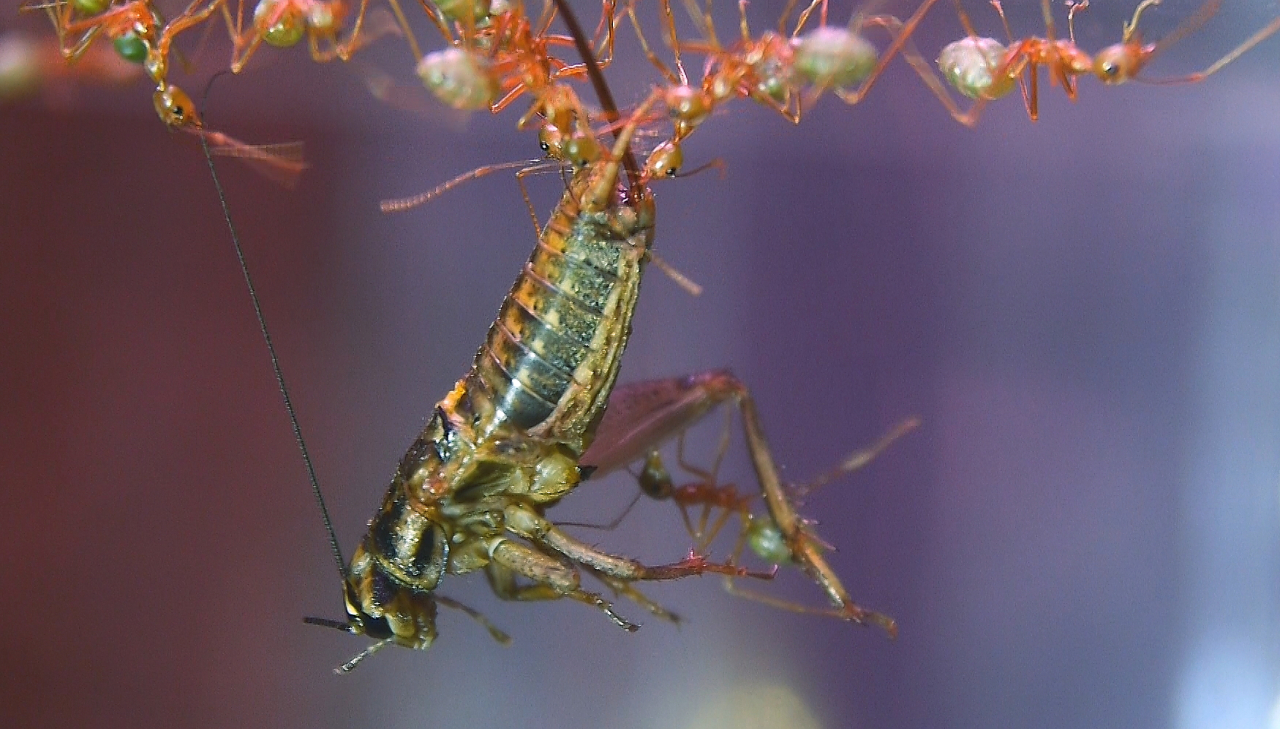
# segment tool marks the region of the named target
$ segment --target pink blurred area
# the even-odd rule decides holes
[[[3,681],[0,720],[4,726],[277,726],[944,727],[1264,726],[1280,692],[1280,138],[1279,47],[1274,40],[1203,85],[1106,87],[1084,80],[1077,105],[1046,87],[1041,122],[1031,125],[1014,97],[994,105],[975,131],[958,127],[900,63],[858,108],[825,98],[797,127],[742,102],[710,121],[685,151],[690,160],[726,159],[726,178],[710,173],[658,186],[658,251],[708,290],[697,300],[650,272],[622,377],[633,380],[728,366],[755,388],[777,458],[794,481],[819,473],[913,414],[925,424],[863,471],[811,497],[805,511],[839,550],[830,559],[856,598],[899,619],[900,638],[735,600],[708,578],[648,590],[688,620],[679,629],[653,621],[631,636],[580,604],[499,604],[480,578],[453,578],[446,592],[482,610],[516,639],[505,649],[456,612],[442,614],[440,642],[425,654],[386,650],[347,678],[329,672],[366,643],[301,623],[302,616],[342,617],[338,580],[202,154],[191,138],[167,133],[151,113],[146,84],[80,94],[68,109],[30,100],[0,107],[0,419]],[[513,180],[496,174],[411,213],[381,216],[376,202],[419,192],[477,165],[539,155],[533,135],[512,133],[514,117],[409,116],[370,99],[356,65],[315,67],[296,51],[268,50],[242,77],[218,79],[205,110],[216,128],[250,142],[305,141],[310,168],[291,192],[226,159],[218,164],[344,549],[354,546],[395,465],[435,403],[464,371],[534,239]],[[681,558],[689,545],[674,508],[643,502],[618,531],[583,538],[654,563]],[[1166,54],[1168,75],[1200,67],[1271,17],[1248,7]],[[619,479],[584,486],[553,513],[563,520],[608,521],[635,488]],[[1113,8],[1082,14],[1081,44],[1109,43],[1126,12]],[[619,61],[609,72],[623,99],[639,98],[652,74]],[[932,49],[961,32],[945,7],[917,40]],[[793,574],[768,589],[815,605],[822,597]],[[544,216],[561,189],[554,175],[533,181],[534,204]],[[709,461],[718,431],[709,426],[689,443],[696,460]],[[750,470],[736,445],[724,476],[749,486]],[[1036,6],[1010,7],[1016,27],[1036,30]],[[388,42],[369,61],[392,69],[404,53]],[[1166,26],[1197,7],[1167,1]],[[205,75],[183,81],[199,99]]]

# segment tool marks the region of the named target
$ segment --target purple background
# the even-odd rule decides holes
[[[648,592],[689,619],[680,629],[652,621],[630,636],[579,604],[499,604],[480,577],[449,579],[447,593],[481,609],[516,638],[504,649],[458,613],[442,614],[440,642],[426,654],[389,649],[346,679],[329,672],[366,643],[301,624],[302,615],[341,616],[339,584],[198,147],[156,124],[145,87],[83,93],[70,109],[29,101],[0,107],[0,306],[0,491],[2,724],[36,726],[1186,727],[1280,727],[1280,43],[1274,39],[1203,85],[1106,87],[1086,78],[1075,106],[1046,86],[1041,121],[1030,125],[1016,98],[994,104],[976,131],[956,126],[901,62],[858,108],[825,98],[797,128],[745,102],[712,119],[686,149],[691,164],[723,156],[728,171],[660,185],[658,251],[708,290],[695,300],[652,271],[622,375],[633,380],[728,366],[755,388],[777,458],[794,480],[809,478],[912,414],[925,423],[863,471],[813,496],[805,510],[839,549],[831,561],[857,600],[898,618],[900,638],[733,599],[712,578],[654,587]],[[315,67],[301,51],[263,50],[242,77],[218,81],[207,117],[217,127],[249,141],[304,139],[312,168],[290,193],[229,162],[220,167],[340,537],[349,552],[426,413],[464,370],[534,238],[512,179],[501,173],[408,214],[379,215],[377,200],[418,192],[479,164],[537,155],[533,136],[511,133],[517,109],[499,118],[413,117],[378,105],[361,88],[355,65]],[[1198,69],[1277,14],[1275,3],[1240,4],[1158,61],[1152,78]],[[643,502],[620,530],[585,537],[654,563],[681,558],[689,543],[671,506]],[[563,519],[607,520],[634,488],[621,478],[582,488],[552,514]],[[610,74],[622,99],[636,100],[654,76],[627,42]],[[1093,7],[1080,18],[1081,46],[1111,43],[1130,6]],[[928,55],[962,32],[944,1],[918,39]],[[1155,38],[1192,12],[1196,3],[1172,0],[1148,17]],[[769,589],[821,605],[814,587],[790,574]],[[561,184],[551,175],[531,183],[537,209],[545,217]],[[1015,32],[1041,32],[1035,5],[1011,7]],[[750,473],[737,445],[722,476],[747,485]],[[390,41],[366,56],[388,68],[407,59]],[[710,460],[715,424],[690,442],[696,459]],[[996,31],[991,13],[970,4],[982,29]],[[205,76],[182,82],[197,97]],[[752,20],[777,14],[757,2]]]

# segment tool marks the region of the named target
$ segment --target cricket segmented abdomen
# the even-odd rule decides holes
[[[489,400],[497,416],[526,432],[551,421],[573,397],[568,394],[609,388],[629,329],[638,283],[643,249],[613,230],[606,215],[583,214],[566,194],[502,306],[465,382],[473,401],[479,396]],[[565,417],[594,418],[595,407],[588,403]]]

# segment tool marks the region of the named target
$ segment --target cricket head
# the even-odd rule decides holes
[[[404,583],[403,577],[374,557],[361,544],[353,556],[348,577],[344,584],[344,601],[352,634],[364,634],[379,640],[389,640],[404,647],[421,650],[429,648],[437,636],[436,621],[437,608],[433,590],[439,578],[438,574],[427,581],[431,586],[426,588]]]
[[[334,670],[339,674],[351,673],[365,658],[391,644],[424,651],[432,645],[437,635],[436,621],[437,605],[433,591],[416,589],[398,583],[361,545],[356,551],[344,583],[344,601],[348,617],[346,622],[314,617],[303,618],[306,623],[340,630],[355,635],[365,635],[377,641]]]
[[[378,641],[337,669],[337,673],[348,673],[369,655],[390,644],[418,650],[428,649],[436,638],[437,599],[434,592],[448,565],[449,543],[443,526],[420,513],[404,498],[387,499],[372,523],[367,537],[354,553],[344,578],[344,601],[347,614],[347,622],[306,617],[305,622],[340,629],[354,635],[366,635]]]

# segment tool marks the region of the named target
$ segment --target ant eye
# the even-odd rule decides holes
[[[550,152],[550,144],[545,141],[541,141],[539,147],[545,152]]]
[[[1104,73],[1108,76],[1115,76],[1119,71],[1118,67],[1115,63],[1110,62],[1103,64],[1103,69]]]

